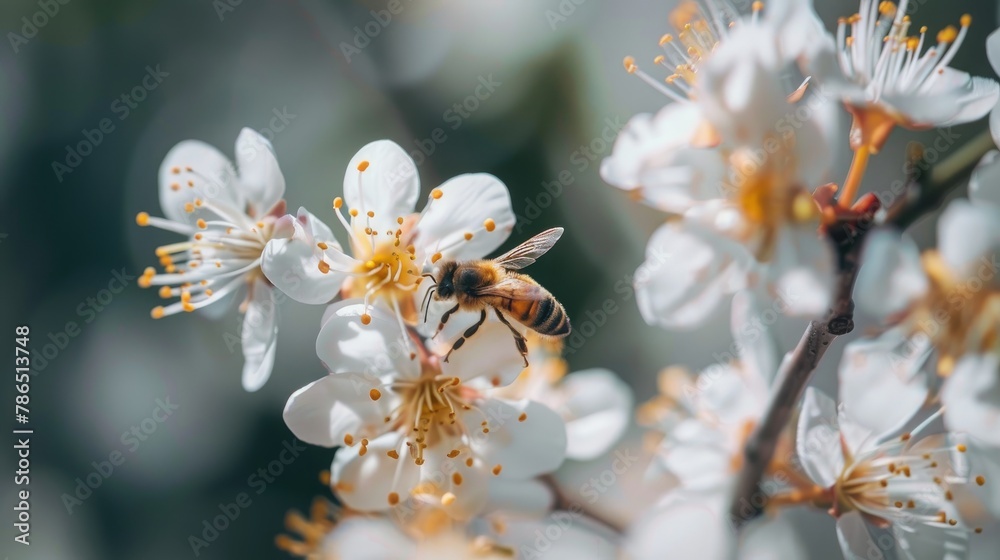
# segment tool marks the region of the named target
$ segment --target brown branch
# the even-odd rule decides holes
[[[838,267],[834,303],[823,319],[814,321],[809,324],[782,373],[768,409],[745,445],[743,467],[738,476],[730,513],[731,527],[738,528],[763,512],[768,496],[759,486],[774,455],[779,438],[791,419],[808,382],[829,347],[837,337],[851,332],[854,327],[853,289],[860,267],[861,250],[866,234],[875,227],[886,225],[903,229],[940,205],[986,152],[994,147],[986,132],[987,143],[978,138],[961,147],[954,155],[933,168],[924,161],[922,150],[911,150],[909,157],[911,173],[902,199],[889,208],[882,219],[876,219],[880,205],[875,196],[869,195],[858,202],[852,210],[827,229],[827,234],[837,247]]]

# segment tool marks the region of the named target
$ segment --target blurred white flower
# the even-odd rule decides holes
[[[400,324],[416,325],[419,321],[417,294],[425,267],[443,258],[463,260],[481,258],[496,249],[507,239],[515,220],[506,186],[489,174],[462,174],[432,190],[426,206],[419,214],[414,213],[419,191],[419,181],[415,164],[402,148],[387,139],[365,145],[351,160],[344,177],[344,198],[336,197],[333,207],[350,240],[350,252],[343,250],[327,226],[303,209],[297,217],[287,216],[281,220],[273,238],[265,249],[264,273],[273,284],[295,300],[310,304],[328,303],[339,295],[362,300],[367,310],[373,302],[380,302],[396,315]],[[346,202],[349,220],[341,212]]]
[[[835,265],[832,246],[819,232],[821,212],[810,191],[821,186],[829,170],[835,148],[836,129],[832,104],[821,95],[811,97],[801,113],[791,109],[778,80],[783,66],[770,30],[762,25],[740,25],[716,51],[700,72],[697,104],[717,138],[724,179],[713,187],[719,190],[715,200],[695,193],[689,200],[704,199],[689,207],[682,218],[670,221],[653,235],[647,248],[647,260],[636,273],[637,302],[646,322],[666,327],[694,327],[704,320],[727,296],[748,287],[789,315],[815,316],[827,309],[831,295]],[[688,158],[697,178],[720,175],[717,161]]]
[[[497,337],[477,336],[469,339],[468,359],[445,362],[405,338],[391,314],[378,306],[369,310],[362,304],[348,301],[331,306],[317,340],[317,354],[333,373],[295,392],[289,399],[283,415],[288,426],[302,441],[329,447],[344,445],[336,454],[332,466],[333,487],[346,505],[360,511],[380,511],[412,498],[437,501],[455,518],[467,519],[485,508],[491,480],[526,480],[558,468],[566,454],[566,431],[562,418],[545,406],[530,400],[511,401],[490,397],[487,389],[510,383],[521,370],[520,356],[514,352],[498,353],[488,347],[500,345]]]
[[[786,517],[759,518],[750,522],[737,534],[726,512],[728,501],[725,493],[680,492],[671,495],[664,503],[644,513],[628,531],[623,544],[623,560],[660,560],[664,558],[719,560],[783,560],[809,557],[797,537],[793,527]]]
[[[765,413],[770,397],[770,382],[778,367],[774,344],[765,328],[755,321],[750,297],[741,293],[733,300],[732,330],[738,355],[731,362],[715,364],[694,377],[682,368],[669,368],[661,373],[659,383],[661,394],[641,407],[641,421],[658,427],[665,434],[657,456],[656,468],[677,478],[679,483],[676,491],[720,492],[726,489],[743,464],[744,447],[747,439]]]
[[[762,2],[752,2],[752,16],[741,17],[729,1],[707,0],[703,3],[686,0],[671,13],[670,21],[677,34],[666,34],[659,41],[665,52],[654,59],[654,64],[670,69],[672,73],[663,84],[643,72],[632,57],[625,57],[624,66],[629,73],[636,75],[675,102],[668,104],[654,116],[646,113],[633,116],[619,135],[611,155],[601,163],[601,176],[609,183],[630,192],[639,200],[655,208],[669,212],[682,212],[699,202],[726,196],[719,187],[726,177],[725,153],[718,145],[725,140],[707,119],[703,106],[699,103],[701,82],[705,67],[720,50],[732,48],[726,46],[735,30],[748,26],[763,29],[755,44],[741,46],[764,51],[775,58],[769,62],[783,71],[770,76],[789,102],[799,101],[804,94],[808,80],[792,93],[785,85],[784,69],[794,61],[803,65],[823,51],[832,53],[832,38],[827,35],[811,6],[811,0],[778,0],[767,4],[766,17],[759,17],[766,4]]]
[[[948,434],[921,436],[939,414],[933,414],[911,431],[894,437],[892,433],[876,433],[853,420],[847,403],[839,408],[832,399],[810,387],[806,393],[799,419],[796,442],[798,458],[806,474],[827,495],[815,498],[815,503],[829,505],[831,514],[837,517],[838,536],[846,558],[864,557],[873,543],[885,551],[886,543],[912,558],[961,558],[967,556],[969,534],[982,531],[982,527],[969,526],[962,516],[963,511],[982,513],[983,508],[966,489],[973,485],[986,485],[985,477],[970,474],[969,448]],[[891,399],[883,399],[882,404],[889,411],[897,404]]]
[[[882,335],[878,341],[867,344],[866,352],[843,362],[840,375],[847,395],[864,395],[874,378],[892,386],[897,398],[908,403],[908,410],[915,411],[924,397],[938,391],[946,409],[945,422],[952,431],[963,432],[1000,447],[1000,343],[996,333],[1000,319],[1000,280],[997,257],[1000,243],[1000,184],[994,180],[999,170],[996,151],[985,158],[970,181],[970,200],[953,200],[938,221],[938,248],[920,252],[912,240],[891,232],[878,232],[868,242],[854,298],[860,307],[885,319],[896,328]],[[881,416],[889,423],[906,422],[905,413],[895,417],[874,409],[880,404],[870,399],[858,412],[868,421]]]
[[[615,537],[576,511],[557,511],[541,518],[502,520],[491,518],[478,518],[463,526],[455,526],[439,508],[422,512],[418,518],[403,520],[398,518],[359,513],[348,510],[340,511],[324,500],[316,499],[308,518],[293,510],[286,518],[286,527],[300,538],[282,534],[277,540],[278,547],[291,554],[312,560],[396,560],[404,558],[418,560],[508,560],[512,558],[537,558],[555,560],[569,560],[582,557],[609,560],[617,559],[617,543]]]
[[[188,236],[187,241],[161,246],[155,251],[165,272],[159,274],[150,266],[138,280],[140,287],[161,286],[159,294],[162,298],[180,297],[179,301],[152,309],[151,316],[156,319],[183,311],[192,312],[224,299],[246,286],[247,294],[240,308],[245,316],[241,331],[244,359],[242,382],[246,391],[256,391],[268,380],[273,366],[277,334],[276,309],[271,286],[261,272],[264,248],[275,232],[277,219],[285,212],[284,195],[285,182],[269,142],[255,131],[245,127],[236,140],[236,160],[238,169],[217,149],[200,141],[190,140],[179,143],[169,151],[159,169],[159,192],[161,207],[166,218],[152,217],[141,211],[136,218],[137,225],[154,227]]]
[[[987,56],[995,73],[1000,74],[1000,30],[996,30],[987,37],[986,45],[987,49]],[[991,109],[989,120],[990,128],[995,144],[1000,146],[1000,101]]]
[[[528,333],[529,364],[511,384],[492,389],[491,396],[513,400],[527,399],[540,402],[558,413],[566,423],[567,441],[566,457],[570,459],[588,461],[602,455],[618,442],[630,423],[633,412],[633,398],[631,390],[618,376],[609,370],[597,368],[574,372],[567,375],[568,366],[560,356],[561,343],[543,339],[536,335]]]

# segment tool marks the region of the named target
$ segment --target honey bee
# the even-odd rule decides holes
[[[458,350],[468,338],[474,335],[487,318],[488,309],[492,308],[499,320],[510,329],[526,368],[528,351],[525,337],[511,324],[505,315],[545,337],[562,338],[570,334],[570,322],[564,308],[552,294],[528,276],[517,271],[530,265],[552,248],[564,232],[563,228],[553,228],[539,234],[497,258],[459,262],[454,260],[440,262],[437,276],[425,274],[436,282],[425,295],[425,306],[431,296],[438,301],[456,301],[455,305],[442,315],[437,331],[439,333],[453,313],[459,310],[480,312],[480,319],[465,331],[453,345],[444,359],[446,363],[452,352]]]

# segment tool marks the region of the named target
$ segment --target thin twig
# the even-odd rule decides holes
[[[763,512],[768,497],[759,485],[774,455],[778,441],[793,415],[803,392],[824,354],[836,338],[853,331],[853,289],[860,267],[861,250],[866,233],[875,227],[885,225],[904,229],[922,216],[938,207],[986,152],[994,147],[987,132],[987,142],[978,137],[962,147],[950,157],[933,168],[924,161],[922,150],[910,154],[913,172],[908,179],[908,195],[886,211],[882,219],[875,220],[879,204],[873,195],[863,200],[855,207],[858,211],[828,228],[827,232],[837,248],[838,264],[837,282],[834,303],[824,318],[809,324],[782,373],[768,409],[757,428],[747,441],[744,451],[743,467],[738,476],[730,513],[731,526],[738,528]]]

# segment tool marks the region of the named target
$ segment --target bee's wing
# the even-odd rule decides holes
[[[508,277],[494,284],[476,289],[474,295],[479,297],[486,296],[496,296],[514,300],[542,300],[549,297],[545,290],[536,284],[512,277]]]
[[[558,227],[542,232],[493,260],[496,264],[508,270],[519,270],[532,264],[542,255],[551,249],[561,236],[565,229]]]

